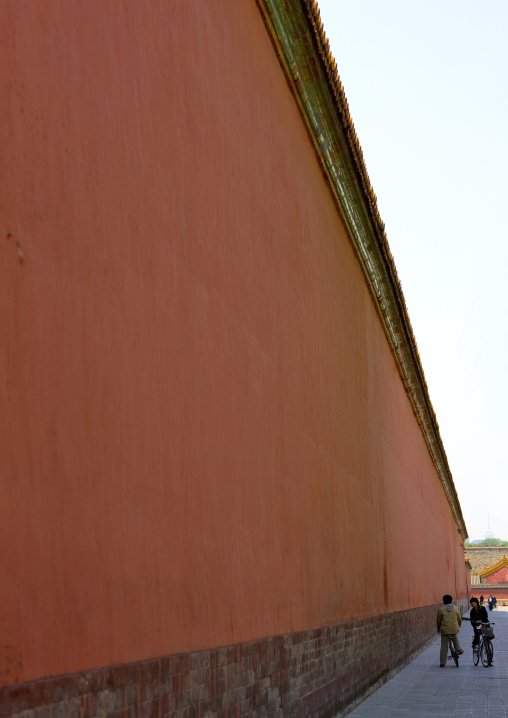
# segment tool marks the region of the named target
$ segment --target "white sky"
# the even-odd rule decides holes
[[[508,163],[508,4],[505,0],[445,0],[414,3],[407,0],[318,0],[321,16],[340,75],[401,283],[433,404],[470,539],[483,539],[489,524],[496,537],[508,540],[508,299],[506,275],[508,268],[506,172]]]

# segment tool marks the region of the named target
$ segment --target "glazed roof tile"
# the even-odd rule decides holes
[[[363,270],[388,338],[404,385],[442,484],[460,534],[465,540],[467,532],[428,388],[399,278],[378,207],[377,199],[368,174],[361,147],[349,109],[345,93],[321,18],[318,3],[314,0],[257,0],[270,36],[308,131]]]

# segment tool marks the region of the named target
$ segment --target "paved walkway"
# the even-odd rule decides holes
[[[353,710],[347,718],[390,718],[394,717],[429,718],[508,718],[508,614],[506,610],[499,609],[491,612],[489,617],[495,622],[494,657],[493,665],[487,668],[480,663],[475,667],[472,661],[472,630],[468,621],[464,621],[459,636],[464,653],[461,657],[458,670],[452,660],[448,661],[445,668],[439,668],[440,637],[436,634],[436,640],[408,666]]]

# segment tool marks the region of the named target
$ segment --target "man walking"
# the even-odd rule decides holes
[[[443,606],[438,609],[436,621],[437,623],[437,632],[441,634],[440,667],[445,667],[448,650],[448,636],[451,636],[456,650],[460,654],[464,653],[460,646],[457,635],[460,629],[462,623],[462,619],[458,608],[452,604],[452,595],[443,595]]]

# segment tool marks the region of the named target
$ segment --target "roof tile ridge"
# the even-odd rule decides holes
[[[343,125],[360,183],[364,193],[379,243],[404,321],[410,346],[419,367],[419,376],[433,426],[440,441],[440,452],[450,477],[452,476],[434,408],[430,398],[430,394],[416,340],[393,255],[390,249],[384,223],[380,215],[376,195],[372,186],[361,147],[351,115],[345,92],[331,48],[323,25],[317,0],[301,0],[304,11],[313,30],[314,39],[318,53],[321,58],[330,89]]]

